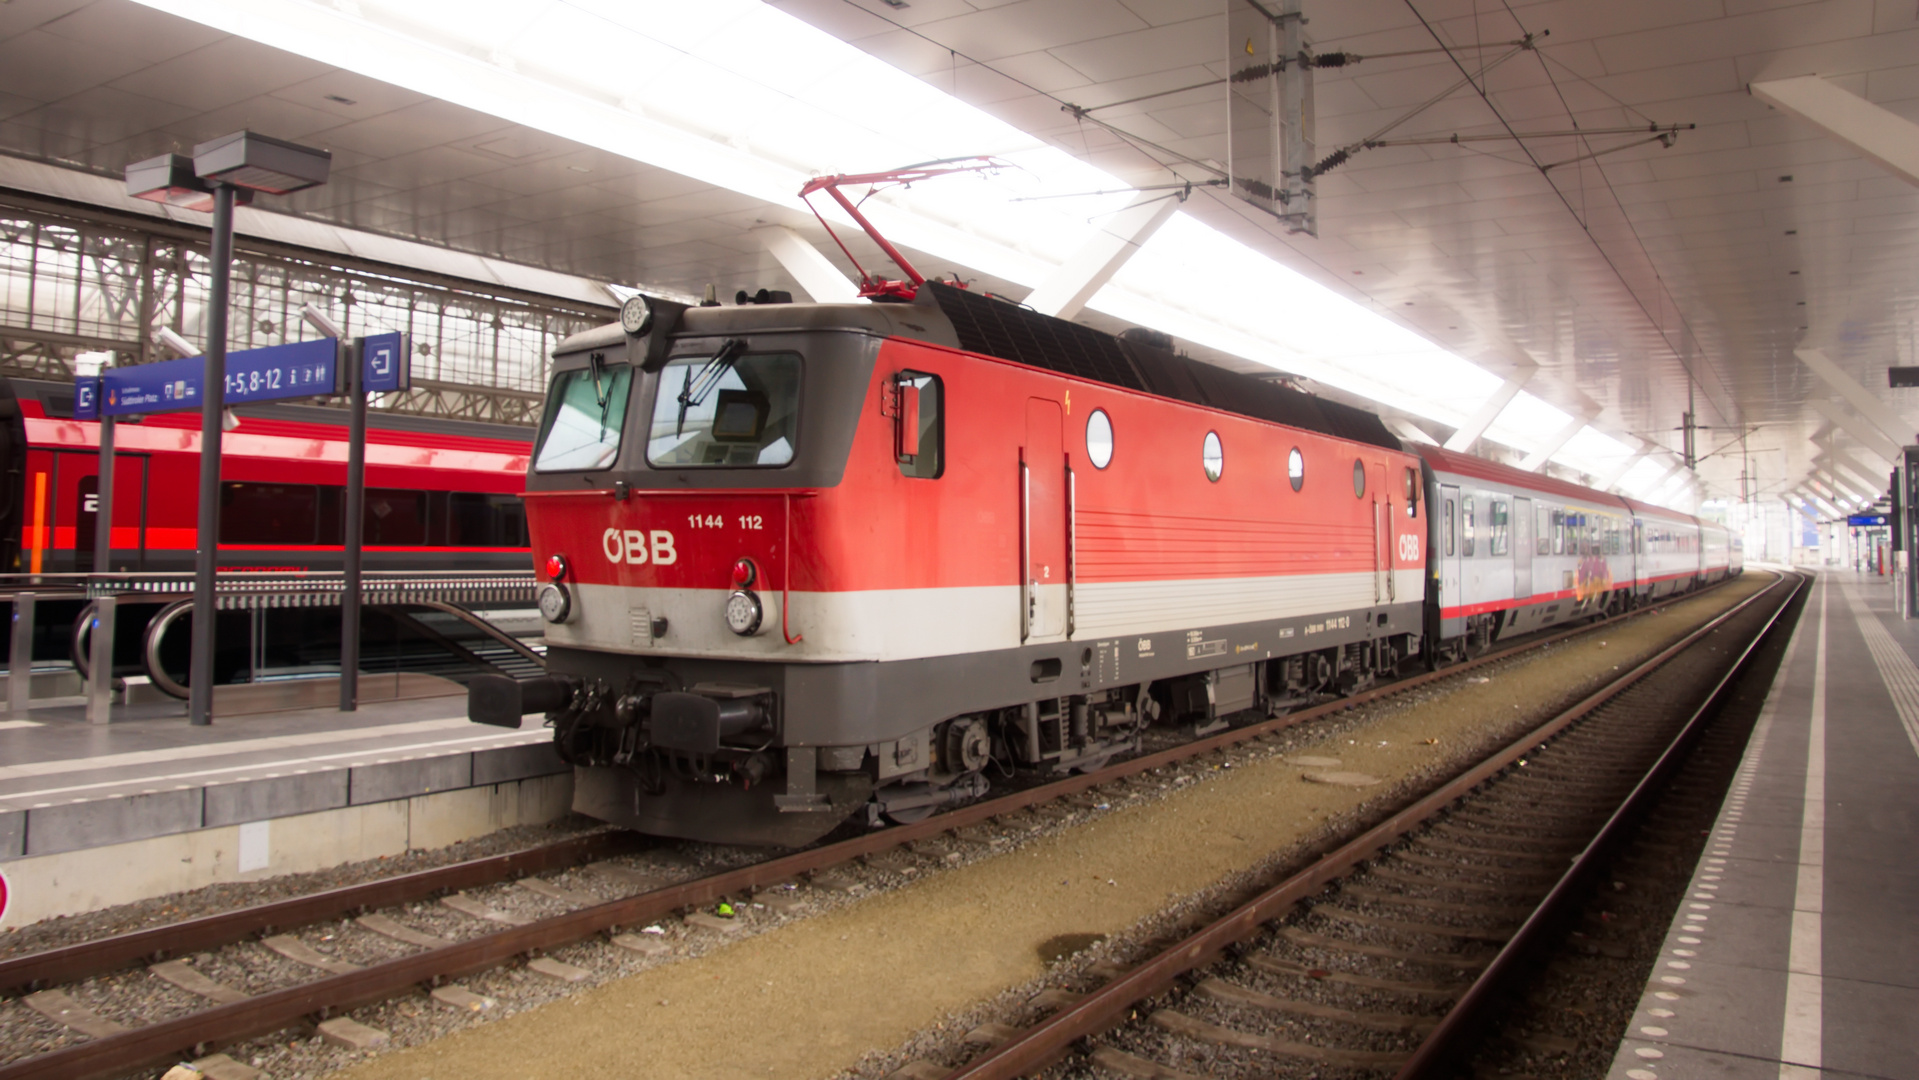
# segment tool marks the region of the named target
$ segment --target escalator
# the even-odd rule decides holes
[[[447,683],[447,694],[456,693],[478,675],[500,675],[523,680],[544,674],[544,657],[537,612],[510,608],[473,610],[435,600],[367,606],[362,609],[359,673],[362,683],[386,676],[422,676]],[[340,611],[336,606],[220,611],[214,668],[217,687],[277,685],[289,690],[306,683],[337,685],[341,653]],[[193,611],[186,600],[157,603],[146,597],[128,597],[118,608],[114,638],[115,686],[152,687],[145,697],[187,698]],[[70,652],[76,669],[87,678],[92,604],[88,604],[73,622]]]

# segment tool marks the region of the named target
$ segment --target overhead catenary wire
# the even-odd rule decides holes
[[[1675,316],[1678,320],[1685,337],[1697,344],[1699,339],[1664,279],[1646,246],[1637,224],[1626,211],[1623,203],[1604,169],[1600,168],[1596,170],[1601,181],[1632,236],[1635,244],[1651,271],[1655,280],[1671,305]],[[1691,380],[1695,383],[1699,382],[1697,374],[1687,360],[1687,353],[1674,344],[1667,336],[1658,319],[1654,317],[1627,281],[1623,272],[1592,233],[1589,225],[1580,219],[1581,228],[1588,234],[1591,241],[1620,281],[1667,344]],[[1549,58],[1542,52],[1536,52],[1540,58],[1542,70],[1570,121],[1577,127],[1576,115],[1548,64]],[[1595,89],[1617,104],[1651,123],[1651,119],[1645,114],[1578,73],[1566,68],[1569,73],[1580,79],[1582,83]],[[1514,23],[1523,29],[1523,24],[1508,0],[1501,0],[1502,5]],[[1726,415],[1720,405],[1709,396],[1709,400],[1724,419],[1736,422],[1744,422],[1742,417]],[[1558,185],[1552,182],[1549,175],[1542,167],[1542,175],[1547,175],[1549,185],[1558,193]],[[1738,412],[1737,403],[1733,402],[1734,412]],[[1566,202],[1564,194],[1560,193],[1562,202]],[[1412,0],[1406,0],[1410,8]],[[1575,220],[1579,220],[1578,214],[1574,214]],[[1567,202],[1569,213],[1572,206]],[[1488,101],[1489,109],[1492,104]],[[1429,33],[1432,27],[1428,26]]]
[[[1699,380],[1687,357],[1687,353],[1674,344],[1663,329],[1660,322],[1627,279],[1623,270],[1594,234],[1591,225],[1575,208],[1563,190],[1552,180],[1547,168],[1524,142],[1519,140],[1517,132],[1491,99],[1487,90],[1468,76],[1466,81],[1470,83],[1495,118],[1519,146],[1533,167],[1539,171],[1557,197],[1567,209],[1592,244],[1649,322],[1665,341],[1687,374],[1689,380],[1696,384]],[[1444,46],[1446,42],[1412,0],[1404,0],[1406,6],[1436,42]],[[1678,305],[1674,303],[1673,308],[1687,337],[1697,340],[1683,314],[1678,311]],[[1466,67],[1459,57],[1448,52],[1449,58],[1462,75],[1467,75]],[[1654,265],[1653,270],[1655,278],[1670,300],[1670,293]],[[1634,228],[1634,235],[1642,254],[1651,263],[1650,256]],[[1613,198],[1630,225],[1630,216],[1624,214],[1623,203],[1618,203],[1616,191]],[[1715,408],[1727,419],[1734,419],[1722,410],[1718,403],[1714,402]],[[1520,25],[1517,15],[1507,6],[1508,14]],[[1573,116],[1571,109],[1567,106],[1568,115]],[[1611,187],[1609,179],[1607,185],[1610,193]],[[1561,100],[1565,104],[1562,93]]]

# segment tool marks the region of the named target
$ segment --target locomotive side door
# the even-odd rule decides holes
[[[1461,492],[1458,486],[1442,485],[1440,489],[1441,497],[1439,537],[1432,555],[1439,566],[1441,607],[1458,607],[1462,602],[1461,534]]]
[[[1066,633],[1068,590],[1067,478],[1062,433],[1062,410],[1057,401],[1029,397],[1026,410],[1026,436],[1021,455],[1022,640],[1058,639]]]
[[[1396,542],[1391,493],[1388,487],[1386,465],[1375,461],[1372,465],[1373,481],[1371,485],[1373,497],[1372,506],[1374,525],[1374,581],[1375,603],[1394,600],[1394,583],[1392,579],[1393,550]]]
[[[1532,575],[1532,561],[1535,551],[1532,500],[1526,497],[1516,497],[1514,501],[1513,549],[1515,574],[1514,599],[1527,599],[1533,594]]]

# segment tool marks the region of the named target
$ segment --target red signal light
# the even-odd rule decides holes
[[[750,587],[755,581],[757,577],[757,568],[750,558],[742,557],[733,564],[731,572],[731,580],[735,588],[744,589]]]
[[[550,581],[559,581],[563,579],[568,568],[567,562],[564,556],[559,554],[551,554],[545,561],[544,568],[546,577]]]

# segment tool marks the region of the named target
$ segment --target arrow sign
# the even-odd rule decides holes
[[[399,332],[384,333],[361,338],[362,376],[362,387],[365,392],[372,393],[396,392],[410,389],[410,367],[411,345],[410,334]]]

